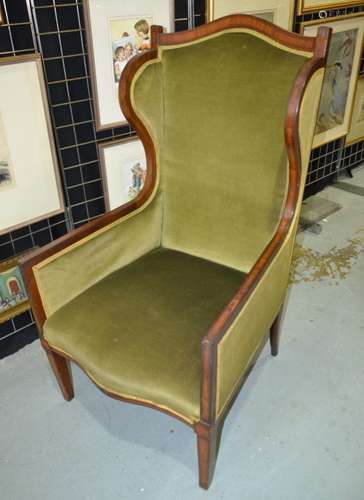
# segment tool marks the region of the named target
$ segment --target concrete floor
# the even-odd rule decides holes
[[[284,321],[280,357],[272,359],[265,349],[226,421],[215,479],[208,493],[198,488],[197,481],[197,459],[194,433],[182,424],[156,411],[114,401],[98,391],[81,371],[74,366],[76,397],[70,404],[63,401],[38,342],[0,362],[0,500],[125,500],[138,499],[179,500],[192,499],[267,500],[362,500],[364,496],[364,254],[364,197],[329,187],[319,196],[339,202],[344,208],[322,223],[323,229],[320,235],[303,232],[299,236],[298,256]],[[356,169],[354,183],[364,186],[364,170]]]

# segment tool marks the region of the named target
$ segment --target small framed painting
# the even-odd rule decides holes
[[[111,210],[119,207],[135,198],[143,187],[147,171],[145,150],[140,139],[135,137],[116,141],[112,141],[105,143],[99,145],[99,149],[104,189],[106,209]]]
[[[135,55],[151,48],[151,25],[156,24],[161,25],[168,31],[172,30],[174,6],[173,0],[123,0],[102,0],[85,0],[85,14],[86,32],[91,73],[91,78],[96,125],[97,130],[121,126],[126,123],[118,101],[118,85],[127,62]]]
[[[19,256],[0,263],[0,324],[14,317],[30,308],[26,290],[20,268],[19,269],[18,262],[20,257]]]
[[[346,145],[349,145],[364,139],[364,76],[361,76],[357,82],[356,91],[353,109],[350,129],[348,134],[346,138]]]
[[[310,12],[342,8],[352,7],[356,5],[361,5],[363,2],[359,0],[314,0],[298,0],[298,14],[302,14]]]
[[[287,30],[291,30],[292,28],[294,6],[294,2],[290,0],[208,0],[208,20],[211,21],[230,14],[248,14],[256,16],[274,23]]]
[[[0,193],[1,201],[0,234],[2,234],[64,211],[64,205],[56,152],[40,56],[34,54],[0,59]]]
[[[333,33],[330,45],[317,121],[313,146],[314,148],[348,134],[357,78],[359,69],[364,37],[364,14],[348,16],[343,16],[335,19],[329,18],[327,20],[304,23],[301,29],[304,35],[315,37],[318,27],[324,24],[333,29]]]

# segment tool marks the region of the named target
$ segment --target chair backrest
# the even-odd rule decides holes
[[[164,206],[162,229],[162,245],[179,250],[248,272],[273,236],[280,220],[287,193],[288,175],[288,161],[285,140],[285,122],[292,89],[301,68],[312,55],[312,51],[288,47],[263,33],[244,27],[230,27],[184,43],[159,46],[158,59],[150,61],[142,67],[133,82],[133,110],[150,131],[156,144],[160,174],[160,185]],[[234,16],[245,21],[248,16]],[[261,20],[263,26],[270,25]]]

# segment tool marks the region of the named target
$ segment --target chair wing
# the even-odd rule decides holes
[[[299,115],[300,147],[302,160],[297,201],[291,221],[290,228],[282,241],[281,246],[260,278],[259,282],[249,297],[231,326],[227,330],[218,345],[217,350],[217,382],[216,400],[213,406],[217,418],[221,415],[254,362],[267,335],[273,320],[277,315],[284,299],[288,283],[290,267],[305,183],[320,96],[320,92],[324,75],[324,68],[319,68],[313,74],[303,97]],[[260,337],[256,332],[261,332]]]
[[[33,308],[40,329],[46,319],[93,285],[120,268],[132,262],[160,245],[161,235],[161,213],[162,209],[160,201],[154,197],[153,204],[149,205],[147,200],[139,209],[131,211],[126,210],[126,214],[118,218],[119,209],[102,221],[101,227],[93,230],[93,224],[81,228],[62,239],[38,251],[24,261],[23,266],[24,273],[27,281]],[[74,235],[74,241],[69,238]],[[64,241],[70,241],[65,246]]]

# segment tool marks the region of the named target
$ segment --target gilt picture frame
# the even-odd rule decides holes
[[[357,83],[352,115],[351,120],[350,129],[348,134],[346,138],[346,145],[350,145],[360,141],[364,139],[364,75],[361,75],[358,79]]]
[[[122,75],[123,69],[130,58],[139,53],[150,48],[150,31],[152,23],[163,26],[166,31],[172,31],[174,20],[174,0],[156,0],[152,2],[148,0],[109,0],[84,0],[85,24],[91,79],[92,97],[97,131],[123,126],[127,124],[118,101],[118,83]]]
[[[364,13],[350,15],[304,23],[301,26],[301,33],[307,36],[315,36],[319,27],[323,25],[333,28],[333,32],[327,62],[314,139],[313,149],[346,135],[349,131],[353,103],[363,47],[364,33]]]
[[[106,210],[109,211],[119,207],[127,203],[136,197],[143,187],[147,170],[146,156],[142,142],[138,137],[130,137],[114,141],[110,141],[99,144],[99,154],[101,166]]]
[[[300,15],[312,12],[319,11],[324,11],[333,9],[337,9],[351,7],[362,4],[363,2],[359,0],[334,0],[330,1],[324,0],[299,0],[298,2],[297,13]]]
[[[0,263],[0,324],[11,319],[16,316],[29,309],[30,309],[30,305],[27,294],[21,271],[18,265],[20,256],[17,256]]]
[[[0,235],[21,227],[58,214],[65,210],[57,157],[40,54],[31,54],[19,56],[0,58],[0,194],[1,206],[7,208],[1,212],[0,223]]]
[[[294,13],[294,3],[290,0],[208,0],[208,8],[207,19],[210,21],[231,14],[245,14],[254,15],[269,21],[287,30],[292,30],[293,17]]]

